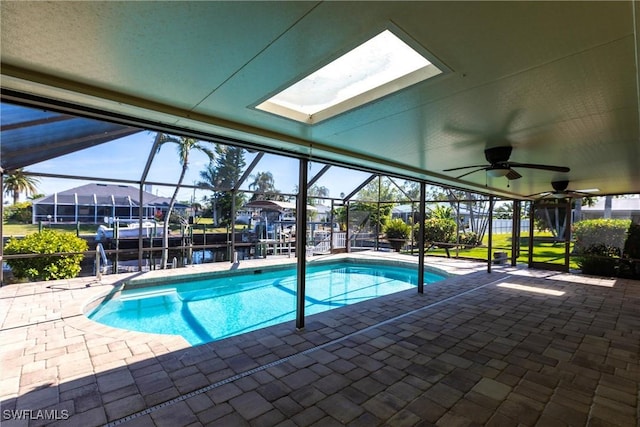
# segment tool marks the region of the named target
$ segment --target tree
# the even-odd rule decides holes
[[[328,188],[323,186],[319,186],[315,184],[308,188],[308,202],[313,205],[319,204],[320,202],[319,198],[328,197],[330,193]]]
[[[428,212],[427,217],[432,218],[451,220],[453,221],[454,219],[453,208],[442,205],[436,205],[434,209],[430,209]]]
[[[249,190],[255,191],[254,192],[249,201],[264,200],[268,200],[279,201],[283,200],[283,196],[281,195],[279,190],[276,189],[273,175],[269,172],[258,172],[252,176],[253,180],[248,186]]]
[[[214,157],[214,152],[204,145],[202,141],[192,138],[182,136],[178,137],[163,134],[158,135],[159,144],[157,150],[159,151],[165,144],[169,143],[176,144],[181,168],[181,172],[173,194],[170,200],[169,206],[164,216],[163,227],[163,251],[161,264],[163,269],[167,269],[168,255],[168,247],[169,225],[170,217],[176,202],[177,196],[189,165],[189,157],[192,150],[202,151],[211,161]]]
[[[498,219],[513,219],[514,211],[513,203],[504,203],[497,206],[494,210],[494,217]]]
[[[6,174],[3,181],[3,190],[6,195],[12,195],[14,204],[18,203],[20,194],[25,193],[28,197],[28,195],[37,193],[37,185],[39,181],[34,177],[25,174],[24,168],[18,168]]]
[[[378,201],[383,202],[395,202],[405,198],[394,184],[388,179],[383,179],[374,179],[366,185],[356,194],[355,198],[364,202],[374,202]]]
[[[413,201],[418,201],[420,197],[420,184],[414,181],[405,180],[401,187],[404,194],[408,197]]]
[[[581,198],[580,197],[573,199],[574,217],[574,222],[582,220],[582,206],[594,206],[596,201],[596,196],[586,196]]]
[[[330,192],[328,188],[323,186],[319,186],[314,184],[310,188],[309,186],[307,190],[308,198],[308,203],[312,205],[320,204],[319,199],[329,197]],[[294,190],[297,194],[299,192],[297,184],[294,188]]]
[[[391,217],[392,210],[395,202],[399,200],[401,195],[397,187],[388,179],[377,178],[372,180],[359,191],[355,197],[357,201],[349,205],[352,216],[357,222],[360,229],[364,229],[368,226],[374,229],[377,233],[381,232],[386,223]]]
[[[216,144],[214,149],[216,155],[215,160],[210,161],[206,169],[200,172],[200,176],[202,180],[198,182],[198,185],[211,190],[214,193],[206,200],[211,203],[214,224],[217,226],[220,221],[224,226],[231,222],[233,194],[232,189],[236,187],[246,165],[244,157],[245,152],[242,148]],[[243,193],[236,193],[235,205],[240,208],[245,202],[245,197]]]
[[[5,221],[10,221],[18,223],[31,223],[32,217],[32,209],[33,209],[31,201],[26,201],[22,202],[19,202],[5,208],[3,213]]]
[[[458,221],[462,220],[461,216],[458,210],[459,205],[466,208],[465,226],[467,223],[472,233],[475,233],[481,242],[488,227],[488,218],[489,202],[485,200],[485,196],[480,195],[472,192],[432,186],[430,187],[429,200],[448,201],[453,210],[458,213]]]
[[[192,210],[193,214],[194,220],[197,218],[198,214],[202,209],[202,205],[194,200],[191,204],[190,206]]]

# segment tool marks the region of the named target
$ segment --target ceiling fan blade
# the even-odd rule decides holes
[[[473,129],[465,128],[455,125],[449,124],[444,125],[444,131],[449,133],[453,133],[475,137],[479,140],[483,140],[485,136],[486,132],[481,129]]]
[[[586,197],[591,197],[598,196],[592,192],[576,191],[569,190],[568,193],[570,193],[576,196],[571,196],[573,197],[577,197],[581,198]]]
[[[542,193],[538,193],[541,194],[535,199],[537,200],[541,200],[545,199],[552,198],[554,193],[552,192],[546,192]]]
[[[442,171],[446,172],[464,169],[473,168],[483,168],[487,166],[485,165],[472,165],[470,166],[466,166],[453,168],[445,169]]]
[[[471,174],[482,170],[485,170],[489,167],[482,167],[477,169],[476,169],[472,171],[466,173],[455,178],[459,179]]]
[[[513,180],[518,179],[522,177],[523,176],[516,171],[512,169],[510,169],[506,176],[505,175],[508,180]]]
[[[524,197],[538,197],[543,198],[547,196],[552,194],[552,192],[546,191],[544,192],[542,192],[531,194]]]
[[[570,171],[570,167],[557,166],[547,165],[535,164],[508,162],[509,166],[513,167],[517,167],[543,170],[559,172],[565,172],[565,173]]]

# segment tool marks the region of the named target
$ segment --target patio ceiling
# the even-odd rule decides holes
[[[231,138],[304,156],[375,168],[382,171],[514,198],[551,190],[551,180],[569,180],[569,190],[599,188],[599,194],[640,193],[640,138],[638,70],[638,12],[633,1],[611,2],[277,2],[1,2],[1,64],[3,99],[29,103],[34,97],[103,112],[105,117],[130,118],[146,123]],[[396,28],[438,60],[449,72],[312,125],[302,123],[254,109],[259,103],[386,28]],[[464,171],[442,172],[449,168],[485,164],[484,148],[512,145],[511,162],[568,166],[568,173],[518,169],[521,179],[491,178],[481,171],[458,178]],[[26,158],[16,164],[27,164],[34,147],[26,142],[10,149]]]

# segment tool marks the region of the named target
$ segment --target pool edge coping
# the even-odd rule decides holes
[[[191,280],[200,280],[210,278],[219,278],[239,275],[251,271],[277,271],[292,268],[298,265],[294,262],[263,265],[250,265],[246,267],[240,267],[241,263],[231,264],[228,269],[215,268],[215,269],[200,267],[204,266],[217,267],[216,263],[200,265],[190,268],[197,268],[202,271],[188,272],[184,274],[168,274],[160,275],[156,271],[143,273],[140,277],[134,277],[123,282],[123,289],[134,289],[185,282]],[[419,266],[416,258],[401,259],[376,256],[365,254],[334,254],[307,260],[308,264],[313,265],[327,264],[340,261],[353,262],[360,262],[364,264],[378,264],[383,263],[389,265],[413,268]],[[425,270],[442,276],[446,279],[455,275],[443,269],[429,265],[425,265]]]

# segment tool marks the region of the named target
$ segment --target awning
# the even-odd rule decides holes
[[[255,200],[244,205],[244,207],[251,208],[258,208],[268,210],[282,211],[287,210],[296,210],[296,204],[291,202],[280,201],[264,200]],[[307,210],[316,211],[317,209],[313,206],[307,204]]]

